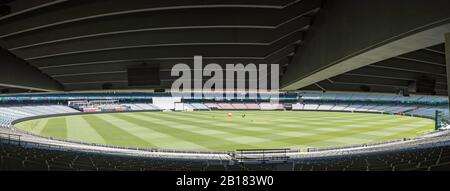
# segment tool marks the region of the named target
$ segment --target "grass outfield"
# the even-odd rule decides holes
[[[405,138],[412,138],[424,133],[432,131],[434,127],[434,121],[428,119],[376,114],[323,112],[281,111],[234,111],[232,117],[227,116],[228,112],[218,111],[210,112],[159,112],[125,113],[95,114],[47,118],[28,121],[17,124],[16,127],[37,134],[50,137],[94,143],[145,148],[156,148],[186,150],[229,150],[262,148],[266,149],[275,148],[285,148],[302,149],[312,147],[320,147],[341,146],[377,142]],[[245,112],[246,118],[241,117]]]

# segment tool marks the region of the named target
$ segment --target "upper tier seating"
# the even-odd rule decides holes
[[[440,96],[418,95],[412,95],[408,97],[392,94],[360,93],[334,93],[326,92],[328,93],[314,92],[300,92],[299,95],[302,99],[309,100],[339,101],[368,101],[397,102],[412,103],[410,102],[425,103],[448,103],[447,97]]]

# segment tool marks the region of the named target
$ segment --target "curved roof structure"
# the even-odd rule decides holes
[[[450,14],[446,8],[450,6],[450,0],[436,0],[432,4],[424,0],[417,0],[405,2],[384,0],[375,2],[308,0],[210,0],[153,1],[139,0],[122,1],[118,0],[103,1],[99,0],[80,1],[58,0],[42,0],[30,2],[23,0],[0,1],[0,56],[5,62],[0,81],[4,93],[15,92],[14,88],[43,91],[99,90],[104,89],[169,88],[175,78],[170,76],[170,70],[174,64],[181,63],[193,64],[193,56],[202,55],[205,62],[222,64],[250,63],[261,64],[280,64],[281,89],[286,90],[312,89],[343,91],[365,91],[392,92],[408,89],[416,89],[414,85],[423,78],[434,81],[432,94],[447,95],[447,84],[445,66],[444,34],[450,31]],[[145,67],[158,69],[160,85],[136,86],[130,85],[128,67]]]

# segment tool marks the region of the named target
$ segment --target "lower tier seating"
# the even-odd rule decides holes
[[[231,164],[226,161],[220,162],[184,160],[161,159],[111,155],[101,154],[91,154],[72,151],[65,151],[51,150],[36,148],[26,148],[16,145],[0,143],[0,170],[36,170],[40,171],[55,170],[73,170],[77,171],[84,170],[92,171],[103,170],[109,171],[132,170],[138,171],[153,170],[180,170],[184,171],[197,170],[202,171],[207,170],[234,171],[232,170],[247,171],[267,170],[298,171],[404,171],[419,170],[423,171],[438,170],[450,170],[450,146],[444,146],[432,148],[415,149],[375,154],[314,159],[307,159],[271,164]]]

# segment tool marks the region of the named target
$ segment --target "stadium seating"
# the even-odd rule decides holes
[[[5,127],[9,126],[14,121],[18,119],[29,117],[39,116],[44,115],[51,115],[69,113],[76,113],[80,111],[73,109],[69,107],[58,105],[39,105],[33,106],[27,105],[25,106],[16,106],[4,107],[0,107],[0,126]]]
[[[294,170],[311,171],[403,171],[420,170],[424,171],[435,170],[450,170],[450,147],[448,146],[435,148],[418,149],[396,152],[389,152],[381,154],[373,154],[358,156],[352,156],[317,160],[305,160],[296,162],[294,166]]]
[[[341,157],[308,157],[300,159],[293,158],[286,163],[262,164],[241,164],[227,158],[222,159],[218,162],[204,159],[192,160],[167,159],[167,158],[112,155],[97,152],[89,153],[61,148],[60,150],[48,149],[40,147],[10,144],[0,138],[0,170],[147,170],[301,170],[305,171],[314,170],[334,171],[373,170],[450,170],[450,143],[443,146],[435,146],[428,148],[414,147],[393,152],[392,150],[385,151],[374,154],[348,154]],[[442,97],[432,96],[413,96],[407,97],[395,95],[377,94],[356,94],[308,92],[300,93],[302,100],[290,101],[293,110],[370,112],[428,117],[434,117],[436,110],[444,111],[444,116],[449,119],[448,101]],[[48,104],[4,104],[0,109],[0,127],[7,132],[11,131],[11,124],[16,120],[24,118],[45,115],[76,113],[80,111],[62,105]],[[284,102],[279,103],[271,102],[256,102],[256,100],[245,100],[248,102],[215,102],[203,103],[195,100],[191,102],[182,103],[184,107],[194,110],[209,110],[213,109],[230,110],[284,110]],[[122,103],[128,106],[134,111],[161,111],[161,109],[153,104],[144,102]],[[338,153],[339,148],[334,148],[330,151]],[[159,95],[163,97],[168,95]]]
[[[330,110],[337,111],[344,111],[345,109],[346,108],[350,105],[346,104],[337,104]]]
[[[283,104],[279,103],[260,103],[260,106],[261,110],[284,110],[284,108]]]
[[[0,107],[0,125],[4,127],[7,126],[11,125],[12,122],[18,119],[29,117],[39,116],[46,115],[62,114],[67,113],[76,113],[80,111],[73,109],[69,107],[58,105],[37,105],[33,106],[29,105],[24,105],[26,106],[16,106],[4,107]]]
[[[247,110],[248,109],[246,105],[243,103],[233,103],[231,104],[234,109],[239,110]]]
[[[221,109],[221,108],[218,104],[214,103],[205,103],[206,106],[211,109]]]
[[[272,108],[273,106],[274,110],[284,110],[284,105],[280,103],[272,103]]]
[[[304,110],[317,110],[319,106],[318,104],[307,104],[304,106]]]
[[[87,170],[91,171],[102,170],[112,171],[129,170],[134,170],[138,171],[143,170],[203,170],[209,166],[208,162],[202,161],[181,161],[166,159],[154,159],[135,157],[118,156],[102,154],[93,154],[71,151],[63,151],[43,149],[33,148],[25,148],[14,145],[4,144],[0,144],[0,170],[27,170],[42,171],[55,170],[59,171],[76,170],[80,171]]]
[[[408,97],[403,96],[399,95],[387,94],[377,94],[371,93],[373,94],[361,93],[331,93],[309,92],[298,92],[299,96],[306,100],[314,100],[337,101],[367,101],[388,102],[419,103],[425,104],[436,103],[448,103],[447,98],[440,96],[412,95]]]
[[[435,111],[438,110],[442,111],[446,119],[450,118],[448,106],[437,105],[407,105],[387,103],[372,103],[368,102],[364,104],[356,103],[351,103],[347,104],[330,102],[331,103],[323,103],[319,104],[315,103],[296,103],[292,105],[292,110],[302,110],[315,111],[313,110],[322,111],[336,111],[359,112],[370,112],[377,113],[396,114],[400,114],[416,116],[427,117],[433,118],[435,115]],[[265,104],[262,106],[266,109],[270,109],[272,106]]]
[[[255,103],[245,103],[245,107],[246,105],[247,109],[252,110],[260,110],[261,109],[259,104]]]
[[[149,111],[153,111],[162,110],[160,109],[156,106],[152,104],[144,103],[136,103],[132,104],[131,102],[130,104],[126,103],[128,104],[123,104],[121,105],[130,106],[131,110],[136,111],[142,111],[146,110]]]
[[[292,105],[292,110],[303,110],[304,108],[304,104],[300,103],[297,103]]]
[[[225,110],[233,110],[235,109],[232,104],[228,103],[219,103],[217,104],[220,109]]]
[[[322,104],[316,109],[319,110],[324,110],[322,111],[332,110],[332,107],[333,109],[335,105],[333,104]]]
[[[272,104],[268,103],[260,103],[260,106],[261,110],[274,110],[274,108],[273,108]]]
[[[188,103],[183,103],[183,107],[185,111],[193,111],[197,109],[192,105]]]
[[[209,170],[227,171],[244,170],[249,171],[268,170],[272,171],[276,170],[289,171],[401,171],[420,170],[424,171],[437,170],[450,170],[450,146],[442,146],[434,148],[421,148],[391,152],[336,157],[308,158],[300,160],[291,160],[287,162],[266,164],[238,163],[234,163],[230,161],[184,160],[178,160],[163,158],[147,158],[141,157],[112,155],[97,153],[88,153],[65,150],[53,150],[30,147],[24,147],[12,144],[7,144],[0,140],[0,170],[32,170],[36,171],[59,170],[95,171],[102,170],[110,171],[133,170],[137,171],[156,170],[175,170],[190,171],[194,170],[198,171]]]
[[[195,109],[196,110],[211,110],[207,107],[209,106],[207,106],[202,103],[190,103],[190,105],[192,105]]]

